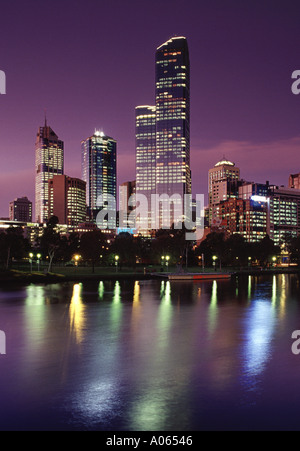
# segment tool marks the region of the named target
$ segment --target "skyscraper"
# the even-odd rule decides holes
[[[179,216],[183,220],[184,194],[191,194],[190,143],[190,69],[188,45],[185,37],[173,37],[158,47],[156,51],[155,60],[155,106],[136,106],[136,195],[143,194],[147,198],[149,209],[148,215],[141,212],[140,221],[148,220],[149,229],[153,224],[150,220],[156,219],[155,227],[170,227]],[[165,204],[153,205],[151,198],[154,193],[160,197],[165,195],[170,211],[170,218],[165,222],[163,218],[163,211],[167,209]]]
[[[188,45],[185,37],[173,37],[158,47],[156,51],[156,98],[155,102],[156,106],[156,193],[160,195],[165,193],[169,195],[178,194],[183,197],[185,194],[191,194],[190,148],[190,69]]]
[[[155,106],[145,106],[139,106],[135,108],[136,116],[136,194],[145,196],[147,200],[149,208],[146,212],[141,212],[141,216],[137,218],[137,226],[142,225],[147,223],[149,225],[141,228],[150,229],[150,217],[151,195],[156,193],[156,121]]]
[[[25,197],[21,197],[23,198],[17,198],[9,204],[9,219],[12,221],[31,222],[32,220],[32,202],[27,199],[29,198]]]
[[[48,210],[49,208],[48,216],[50,217],[54,215],[57,216],[60,224],[65,224],[75,226],[86,221],[86,183],[78,178],[74,178],[63,175],[57,175],[48,181],[49,187],[48,189],[49,193]]]
[[[103,132],[95,131],[94,135],[81,142],[82,158],[82,178],[86,183],[86,201],[90,218],[94,221],[100,208],[97,204],[97,200],[99,196],[107,194],[113,196],[116,200],[116,141],[112,138],[103,134]]]
[[[209,170],[209,185],[208,189],[209,193],[209,221],[210,225],[214,225],[214,221],[221,217],[219,210],[221,202],[229,199],[238,197],[238,190],[239,186],[238,182],[240,179],[240,169],[236,167],[234,163],[225,159],[217,163],[213,168]]]
[[[36,221],[40,223],[46,222],[48,218],[48,180],[52,178],[56,175],[62,175],[64,172],[64,144],[47,124],[46,119],[44,126],[39,128],[36,139],[35,150],[35,209]]]

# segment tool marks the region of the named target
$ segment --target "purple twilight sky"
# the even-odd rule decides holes
[[[93,134],[96,127],[118,141],[118,184],[135,178],[135,125],[134,110],[136,105],[154,104],[155,49],[174,35],[187,36],[191,63],[191,160],[193,193],[207,193],[207,170],[225,155],[239,166],[242,178],[253,181],[287,185],[289,173],[300,172],[300,97],[291,93],[292,71],[300,69],[299,43],[300,39],[300,3],[293,0],[277,1],[253,0],[245,2],[228,0],[126,0],[11,0],[0,5],[0,69],[6,73],[7,93],[0,96],[0,152],[1,156],[0,183],[0,216],[8,216],[8,203],[16,197],[27,196],[34,202],[34,147],[36,132],[43,123],[46,108],[48,123],[65,143],[65,174],[81,178],[80,141]]]

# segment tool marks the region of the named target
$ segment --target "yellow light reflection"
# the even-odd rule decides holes
[[[139,304],[140,298],[140,285],[138,281],[136,281],[134,287],[133,304],[135,305]]]
[[[217,302],[218,298],[217,293],[217,282],[218,281],[214,280],[212,285],[211,300],[208,313],[209,317],[209,328],[210,332],[213,332],[216,326],[217,322],[217,315],[218,311]]]
[[[287,275],[283,274],[281,276],[281,282],[280,299],[280,303],[279,316],[282,318],[285,314],[286,307],[286,303],[287,293],[286,294],[287,288],[286,284],[287,280]]]
[[[74,285],[73,290],[69,311],[70,325],[70,333],[75,337],[77,344],[81,343],[84,335],[84,306],[82,302],[82,284],[80,283]]]

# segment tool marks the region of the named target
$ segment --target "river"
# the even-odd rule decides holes
[[[215,430],[300,430],[300,357],[291,351],[293,331],[300,329],[299,275],[287,275],[238,277],[230,281],[174,282],[157,280],[137,281],[108,281],[38,285],[0,290],[0,329],[6,335],[6,354],[0,355],[0,430],[192,431]]]

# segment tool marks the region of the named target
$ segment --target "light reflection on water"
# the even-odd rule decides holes
[[[25,428],[122,430],[174,430],[231,429],[253,427],[262,428],[274,413],[273,405],[277,402],[276,427],[290,429],[294,413],[296,382],[300,376],[300,363],[290,352],[290,337],[293,330],[300,328],[300,311],[298,303],[299,278],[295,275],[280,275],[268,277],[248,277],[224,281],[185,283],[165,281],[125,281],[37,286],[33,285],[13,291],[0,291],[0,330],[7,330],[8,349],[12,350],[0,364],[0,401],[10,414],[0,420],[0,428],[18,429],[19,423]],[[23,414],[30,399],[30,414]]]

